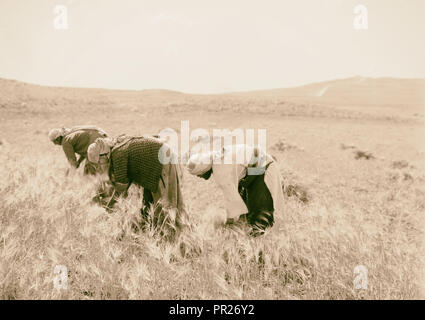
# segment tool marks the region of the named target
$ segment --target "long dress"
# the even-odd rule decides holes
[[[266,203],[270,197],[266,197],[268,192],[271,198],[273,214],[279,214],[283,213],[283,203],[282,180],[279,169],[278,163],[269,155],[257,147],[242,144],[225,147],[219,157],[216,157],[212,167],[214,179],[222,190],[225,200],[225,206],[228,219],[236,219],[243,215],[247,214],[253,208],[266,210],[270,210],[270,203]],[[241,187],[240,183],[248,177],[252,180],[254,184],[251,188],[255,190],[254,195],[249,200],[240,195]],[[257,203],[263,201],[259,208]],[[252,159],[258,159],[254,163]],[[263,187],[266,186],[268,190]]]

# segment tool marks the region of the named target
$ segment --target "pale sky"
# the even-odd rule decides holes
[[[425,78],[425,0],[275,0],[149,0],[36,0],[0,0],[0,77],[44,85],[125,89],[142,89],[159,88],[194,93],[207,93],[288,87],[314,82],[354,76],[417,78]],[[354,7],[362,3],[368,10],[368,29],[359,31],[353,28]],[[55,5],[65,5],[68,10],[68,30],[54,29]]]

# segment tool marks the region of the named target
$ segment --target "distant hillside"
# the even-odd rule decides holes
[[[140,90],[117,90],[90,88],[51,87],[25,83],[14,80],[0,79],[0,108],[25,106],[29,102],[33,103],[37,101],[40,109],[47,108],[55,109],[59,106],[65,106],[69,105],[80,108],[95,106],[107,107],[112,105],[124,108],[138,106],[148,107],[181,105],[193,105],[197,110],[204,100],[211,99],[215,101],[214,105],[219,106],[221,102],[233,104],[232,100],[251,100],[250,104],[255,105],[259,100],[282,104],[286,103],[315,105],[363,107],[395,107],[399,108],[412,107],[419,109],[425,108],[425,79],[366,78],[362,77],[352,77],[354,78],[341,79],[310,84],[300,87],[219,94],[188,94],[175,91],[158,89]]]
[[[143,103],[151,107],[165,102],[183,99],[186,95],[180,92],[175,91],[158,89],[140,90],[118,90],[93,88],[52,87],[26,83],[14,80],[4,79],[0,78],[0,109],[5,108],[16,110],[22,110],[26,109],[34,111],[42,111],[55,110],[59,108],[73,108],[80,111],[86,108],[103,107],[107,108],[111,106],[125,109],[129,107],[131,108],[138,104]]]
[[[402,105],[425,105],[425,79],[407,79],[354,77],[350,78],[314,83],[303,86],[292,88],[253,91],[249,92],[232,93],[232,95],[253,95],[273,97],[283,97],[298,100],[307,100],[318,103],[335,103],[345,105],[393,105],[397,106]]]
[[[12,94],[16,94],[24,92],[31,95],[47,95],[48,97],[58,95],[62,95],[65,93],[72,95],[74,93],[79,93],[90,96],[103,95],[130,95],[161,96],[178,96],[183,94],[183,93],[176,91],[161,89],[130,90],[109,89],[97,88],[60,87],[46,86],[27,83],[19,81],[0,78],[0,91],[3,95]]]

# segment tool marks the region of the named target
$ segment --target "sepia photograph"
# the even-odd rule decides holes
[[[421,0],[138,0],[36,0],[0,0],[0,300],[106,300],[169,301],[159,311],[169,317],[202,317],[230,315],[255,318],[264,314],[255,301],[322,300],[424,300],[425,292],[425,1]]]

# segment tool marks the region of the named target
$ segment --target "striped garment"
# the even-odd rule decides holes
[[[153,192],[157,191],[162,169],[162,165],[158,159],[158,155],[163,143],[156,139],[147,137],[134,137],[128,139],[114,147],[111,152],[109,173],[111,181],[115,183],[125,184],[129,185],[134,183]]]

